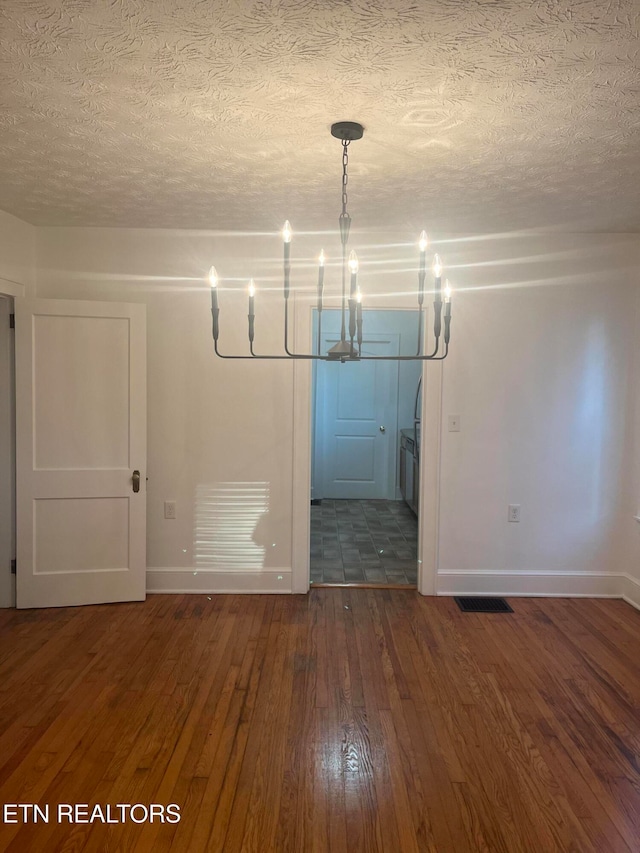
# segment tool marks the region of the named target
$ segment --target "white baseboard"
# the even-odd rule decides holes
[[[627,574],[621,576],[622,598],[631,605],[640,610],[640,580],[634,578]]]
[[[444,571],[437,575],[437,594],[442,596],[471,595],[564,597],[602,597],[621,598],[640,610],[640,581],[626,574],[610,573],[557,573],[541,571],[532,572]],[[147,568],[147,593],[260,594],[290,594],[292,590],[292,574],[290,569],[271,569],[258,572],[224,572],[187,568]]]
[[[622,575],[614,573],[567,572],[563,573],[539,571],[521,572],[456,571],[442,571],[437,574],[437,595],[475,595],[522,596],[591,597],[622,597],[621,587]]]
[[[273,569],[257,572],[225,572],[188,568],[148,568],[146,575],[147,593],[177,593],[242,594],[267,593],[292,593],[292,574],[290,569]]]

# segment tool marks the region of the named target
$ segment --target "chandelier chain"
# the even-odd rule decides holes
[[[348,147],[351,141],[347,140],[343,140],[343,155],[342,159],[343,163],[342,186],[342,215],[347,216],[347,209],[348,197],[347,193],[348,175],[347,168],[348,170]]]

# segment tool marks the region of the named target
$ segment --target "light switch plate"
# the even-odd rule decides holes
[[[454,414],[450,414],[448,417],[448,431],[453,432],[460,431],[460,415]]]

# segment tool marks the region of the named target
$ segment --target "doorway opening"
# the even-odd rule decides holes
[[[13,317],[13,297],[0,295],[0,608],[15,607],[15,562],[16,552],[15,529],[15,418],[14,409],[15,391],[14,344],[11,318]]]
[[[419,516],[417,475],[418,467],[421,361],[367,361],[354,363],[314,362],[312,369],[312,402],[310,556],[310,585],[349,585],[417,587],[418,567]],[[418,345],[418,311],[401,310],[366,310],[362,350],[369,355],[414,355]],[[339,340],[341,311],[323,310],[322,352]],[[316,325],[313,321],[313,352],[317,349]]]

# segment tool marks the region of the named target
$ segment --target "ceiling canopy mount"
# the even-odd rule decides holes
[[[344,142],[349,142],[361,139],[364,133],[364,127],[360,123],[351,121],[340,121],[331,125],[331,134]]]

